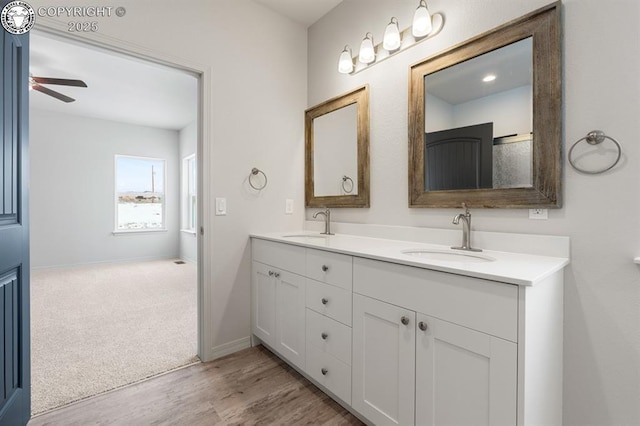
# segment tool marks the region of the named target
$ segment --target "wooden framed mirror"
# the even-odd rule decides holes
[[[410,71],[409,106],[409,207],[459,207],[463,201],[469,207],[506,208],[556,208],[561,206],[561,51],[560,2],[556,2],[413,65]]]
[[[365,85],[352,91],[328,100],[305,111],[305,207],[369,207],[369,86]]]

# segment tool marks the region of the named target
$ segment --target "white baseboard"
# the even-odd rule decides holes
[[[214,347],[211,350],[211,360],[219,358],[251,347],[251,340],[250,336],[248,336],[243,338]]]
[[[179,255],[171,255],[169,256],[156,256],[140,257],[124,259],[110,259],[106,260],[82,262],[51,265],[31,265],[31,270],[60,269],[77,267],[112,264],[124,264],[129,263],[153,261],[168,260],[179,259]]]

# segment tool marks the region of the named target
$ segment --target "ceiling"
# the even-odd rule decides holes
[[[69,114],[160,128],[177,130],[182,129],[197,118],[197,78],[185,72],[91,47],[81,45],[32,31],[30,38],[30,71],[33,76],[59,78],[80,79],[86,82],[87,88],[50,85],[45,86],[76,99],[75,103],[66,103],[36,91],[30,91],[30,106],[34,108]]]
[[[307,27],[309,27],[332,9],[344,0],[254,0],[255,2],[260,3],[279,14],[289,18],[294,21]]]
[[[67,104],[37,91],[30,91],[30,103],[33,108],[68,114],[167,129],[180,130],[197,118],[197,77],[181,71],[59,38],[32,31],[30,39],[30,71],[33,76],[84,80],[88,88],[49,85],[45,86],[77,100]],[[307,28],[340,3],[343,0],[253,0]]]

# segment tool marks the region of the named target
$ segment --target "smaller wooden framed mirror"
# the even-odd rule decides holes
[[[342,95],[328,100],[305,111],[305,207],[352,207],[360,208],[369,207],[369,86],[365,85]]]

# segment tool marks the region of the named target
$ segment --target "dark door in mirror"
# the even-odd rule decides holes
[[[493,138],[493,123],[484,123],[482,124],[426,133],[425,138],[425,188],[430,191],[449,190],[492,188]]]

